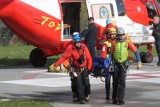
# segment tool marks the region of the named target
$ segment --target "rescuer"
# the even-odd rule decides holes
[[[110,50],[115,38],[116,34],[116,29],[113,27],[107,29],[108,33],[107,32],[106,40],[103,45],[102,48],[101,55],[99,55],[103,58],[108,58],[110,53],[111,53],[111,50]],[[110,81],[111,77],[113,74],[112,70],[109,74],[109,75],[106,76],[105,81],[106,96],[106,100],[110,100]]]
[[[86,103],[84,102],[86,101],[84,100],[89,101],[90,87],[89,77],[88,73],[91,69],[92,65],[92,59],[88,49],[85,44],[81,43],[81,41],[80,34],[77,34],[73,35],[72,43],[73,42],[70,46],[70,48],[67,48],[67,50],[68,52],[63,54],[61,58],[54,64],[55,67],[59,65],[64,61],[68,59],[69,59],[71,64],[69,65],[73,68],[71,72],[74,74],[74,79],[72,80],[76,80],[77,95],[78,101],[82,104]]]
[[[124,97],[125,97],[126,80],[126,74],[128,67],[129,64],[128,59],[128,49],[129,49],[134,52],[138,63],[137,65],[137,69],[140,69],[142,67],[141,60],[140,56],[138,51],[131,41],[126,41],[127,38],[126,38],[124,29],[121,27],[119,27],[117,31],[116,40],[115,38],[115,43],[112,45],[111,50],[113,57],[114,68],[113,79],[113,104],[119,104],[121,105],[125,103]]]

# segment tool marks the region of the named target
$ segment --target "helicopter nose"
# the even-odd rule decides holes
[[[12,2],[15,0],[0,0],[0,18],[6,17],[6,16],[10,15],[11,10],[12,10],[10,6],[9,6],[11,3]]]

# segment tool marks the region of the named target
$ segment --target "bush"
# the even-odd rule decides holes
[[[4,25],[2,21],[0,21],[0,45],[2,46],[6,46],[10,44],[11,45],[18,45],[21,44],[19,45],[23,44],[27,44],[27,43],[20,39],[15,35]]]

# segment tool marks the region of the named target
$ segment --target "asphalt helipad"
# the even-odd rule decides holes
[[[91,98],[90,102],[87,103],[82,105],[74,102],[72,100],[72,95],[70,87],[70,79],[67,73],[48,73],[46,67],[42,68],[33,68],[33,67],[29,65],[27,66],[5,67],[0,67],[0,96],[10,98],[15,98],[22,99],[26,98],[33,99],[48,101],[55,105],[55,106],[62,107],[73,107],[77,106],[90,107],[115,107],[113,106],[119,107],[119,105],[115,105],[110,101],[107,102],[105,99],[105,92],[104,83],[99,79],[101,78],[90,77],[91,83]],[[143,64],[143,68],[139,70],[136,70],[136,64],[131,65],[130,68],[129,72],[127,74],[127,84],[126,95],[125,100],[126,98],[126,104],[122,106],[125,107],[160,107],[160,67],[156,67],[156,61],[152,61],[154,62],[147,64]]]

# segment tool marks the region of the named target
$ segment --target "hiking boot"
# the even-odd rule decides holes
[[[112,104],[113,103],[114,104],[118,104],[118,101],[117,100],[113,100]]]
[[[110,96],[108,94],[106,97],[106,100],[110,100]]]
[[[121,99],[119,99],[119,103],[117,104],[121,105],[125,104],[125,101]]]
[[[89,94],[88,97],[87,95],[85,99],[87,103],[88,101],[89,103],[90,98]]]
[[[75,98],[71,101],[75,102],[79,102],[80,101],[76,98]]]
[[[85,104],[85,101],[83,100],[79,100],[80,104]]]
[[[73,101],[76,102],[78,102],[77,94],[75,93],[73,93],[72,98],[73,96]]]
[[[160,62],[157,62],[157,66],[159,66],[160,68]]]
[[[75,94],[74,92],[72,96],[74,100],[76,98],[77,98],[76,92]]]

